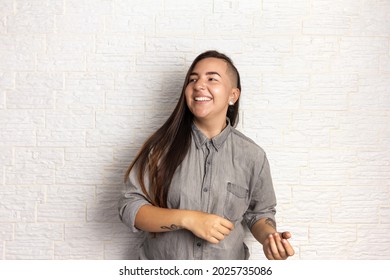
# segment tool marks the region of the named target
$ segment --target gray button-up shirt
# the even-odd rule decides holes
[[[252,227],[260,218],[270,218],[274,220],[276,200],[271,178],[269,164],[264,151],[250,139],[228,124],[226,128],[216,137],[208,139],[194,124],[191,144],[187,155],[177,169],[173,177],[168,196],[168,207],[177,209],[196,210],[219,215],[233,222],[235,226],[234,230],[223,240],[216,244],[210,243],[195,236],[189,231],[184,229],[155,234],[146,234],[141,251],[141,259],[249,259],[248,249],[244,243],[245,226]],[[140,207],[150,203],[144,195],[136,178],[134,168],[130,174],[128,189],[119,201],[119,211],[121,220],[134,232],[140,231],[134,226],[135,217]]]

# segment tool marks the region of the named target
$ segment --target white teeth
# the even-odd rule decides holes
[[[198,101],[210,101],[211,99],[212,98],[204,97],[195,97],[195,100]]]

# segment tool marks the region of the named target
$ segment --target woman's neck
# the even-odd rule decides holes
[[[221,133],[226,126],[227,126],[226,119],[222,122],[211,121],[197,120],[195,118],[194,122],[197,128],[209,139],[211,139]]]

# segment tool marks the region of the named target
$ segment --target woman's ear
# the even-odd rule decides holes
[[[231,99],[235,100],[234,101],[234,103],[236,103],[240,96],[240,90],[237,88],[233,88],[232,90]]]

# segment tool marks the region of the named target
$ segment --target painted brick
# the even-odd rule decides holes
[[[35,146],[36,144],[36,133],[34,129],[27,129],[21,130],[9,129],[5,128],[0,130],[0,146],[5,146],[9,145],[16,146]]]
[[[15,148],[14,156],[15,160],[13,161],[17,164],[36,164],[45,166],[49,167],[52,166],[59,166],[63,165],[64,161],[64,150],[60,148],[46,148],[48,147],[42,148],[27,148],[21,147],[19,148]]]
[[[104,257],[105,259],[114,260],[124,260],[122,259],[131,260],[138,260],[138,255],[139,247],[140,246],[136,245],[141,243],[143,238],[140,234],[136,235],[129,232],[129,236],[131,237],[113,240],[108,242],[105,242],[104,247],[105,256]]]
[[[161,13],[164,9],[164,0],[140,0],[132,1],[131,5],[130,6],[127,0],[118,0],[114,2],[115,10],[115,14],[124,15],[153,15],[159,13]]]
[[[390,19],[388,16],[390,9],[390,3],[387,1],[362,1],[361,6],[360,13],[358,17],[351,17],[351,34],[358,36],[388,36],[390,29]]]
[[[89,185],[76,185],[78,186],[70,185],[53,185],[47,187],[46,201],[53,203],[60,203],[64,201],[85,202],[91,202],[95,201],[95,191],[96,187]]]
[[[85,71],[86,67],[86,58],[84,54],[80,54],[74,53],[73,54],[67,53],[59,54],[38,54],[37,63],[37,67],[38,71],[47,71],[52,72],[61,71],[65,72],[70,71]]]
[[[330,69],[334,72],[338,72],[342,69],[343,72],[356,73],[364,74],[368,73],[369,74],[378,73],[380,68],[380,63],[378,55],[369,53],[361,55],[355,54],[355,55],[347,53],[336,57],[331,61],[331,65]]]
[[[256,71],[263,72],[267,71],[277,72],[282,70],[283,62],[283,54],[275,52],[265,53],[261,52],[257,52],[249,56],[243,54],[239,54],[235,55],[235,61],[240,65],[240,69],[243,69],[243,71],[248,71],[252,68],[254,64],[257,65]]]
[[[339,15],[335,15],[327,16],[323,16],[313,15],[304,19],[303,18],[302,30],[303,34],[310,35],[338,35],[343,36],[347,35],[350,29],[351,25],[351,21],[350,17],[343,15],[345,14]]]
[[[14,232],[14,228],[13,224],[1,223],[0,226],[0,240],[2,241],[7,240],[13,240]]]
[[[215,34],[215,30],[218,30],[218,34],[222,36],[225,35],[235,36],[250,35],[253,24],[252,18],[248,17],[236,16],[232,17],[231,15],[227,14],[214,14],[209,16],[206,15],[204,24],[205,26],[204,30],[205,34],[209,36]]]
[[[311,10],[310,8],[311,13],[319,16],[326,15],[336,15],[334,14],[340,15],[359,16],[361,12],[360,5],[357,4],[356,1],[352,0],[336,1],[338,2],[332,3],[335,5],[329,5],[329,1],[325,0],[317,0],[311,3]]]
[[[68,223],[79,222],[84,222],[86,215],[86,204],[81,202],[75,202],[63,201],[60,203],[47,203],[38,205],[37,214],[37,222],[64,222]]]
[[[83,16],[83,15],[87,14],[102,15],[108,15],[113,13],[113,5],[114,5],[113,1],[109,0],[101,0],[97,1],[91,0],[66,0],[66,13],[74,15],[78,14]]]
[[[213,2],[207,0],[191,1],[187,3],[182,1],[178,2],[174,0],[165,0],[164,3],[164,10],[165,14],[169,15],[173,14],[174,15],[178,14],[185,15],[194,15],[194,11],[196,11],[196,13],[203,14],[211,13],[213,10]]]
[[[390,108],[390,99],[389,95],[390,91],[389,84],[388,80],[386,76],[381,77],[381,76],[364,75],[359,78],[359,90],[351,94],[350,99],[350,105],[351,109],[358,110],[385,110]],[[372,94],[373,91],[376,94]]]
[[[65,90],[88,92],[93,92],[95,93],[112,89],[114,88],[115,82],[114,75],[111,73],[89,72],[71,72],[65,74],[65,81],[64,86]]]
[[[0,166],[11,165],[11,164],[13,161],[13,151],[11,147],[1,147],[0,152]]]
[[[330,239],[341,243],[346,242],[353,242],[357,240],[357,232],[356,225],[335,224],[329,225],[325,230],[322,224],[314,224],[309,226],[309,238],[310,242],[317,243],[327,239]]]
[[[0,91],[0,109],[5,109],[5,92]]]
[[[145,44],[145,50],[148,52],[172,52],[176,51],[185,52],[189,52],[193,50],[195,43],[194,45],[194,40],[190,38],[179,38],[181,37],[176,38],[150,37],[152,38],[147,38]]]
[[[53,259],[53,242],[44,240],[37,241],[23,240],[18,241],[7,241],[5,245],[5,259],[14,260],[48,260]]]
[[[7,108],[16,109],[47,109],[54,108],[54,92],[45,90],[38,91],[36,90],[31,89],[27,90],[14,90],[6,92],[6,103]]]
[[[0,206],[0,220],[3,222],[34,222],[36,218],[36,204],[44,201],[44,188],[42,187],[21,186],[7,185],[7,188],[0,188],[0,194],[2,198],[2,203]],[[24,199],[20,199],[21,196]]]
[[[0,16],[1,16],[13,13],[14,8],[13,5],[13,0],[5,0],[1,2],[0,7]]]
[[[340,44],[339,39],[335,36],[295,36],[292,41],[292,47],[294,56],[302,57],[302,58],[317,64],[321,63],[326,63],[330,58],[338,53],[340,49]]]
[[[54,255],[53,259],[60,260],[82,260],[87,259],[96,260],[103,259],[104,245],[103,241],[80,240],[77,238],[73,240],[59,241],[54,243]]]
[[[390,207],[380,207],[379,210],[380,220],[382,224],[389,224],[390,218]],[[386,203],[388,204],[384,204],[388,206],[390,204]]]
[[[88,203],[87,208],[87,222],[104,223],[108,223],[117,221],[120,222],[117,207],[118,209],[118,201],[120,197],[123,192],[123,184],[124,183],[118,182],[118,185],[102,185],[97,187],[96,196],[96,203]],[[116,181],[122,180],[123,181],[125,172],[120,168],[122,174],[118,174]]]
[[[141,53],[144,51],[144,47],[145,43],[142,37],[127,36],[122,34],[116,35],[117,34],[108,36],[106,35],[101,35],[97,36],[96,41],[96,53],[101,54],[109,54],[122,55],[126,55],[130,53],[134,54],[135,53]]]
[[[46,49],[46,53],[51,55],[68,54],[73,54],[78,53],[76,54],[92,53],[95,47],[94,44],[94,39],[93,35],[79,34],[67,33],[69,34],[49,34],[47,37]]]
[[[100,90],[88,91],[83,91],[75,89],[76,90],[62,91],[55,91],[55,107],[60,108],[64,110],[84,110],[88,111],[91,109],[95,109],[97,110],[104,109],[105,105],[104,106],[105,98],[105,91]]]
[[[115,230],[112,224],[98,223],[90,223],[86,224],[76,224],[78,225],[67,224],[65,227],[65,240],[74,240],[79,239],[77,240],[94,241],[108,241],[114,238],[114,234]]]
[[[53,33],[55,26],[55,16],[52,14],[46,14],[37,13],[39,14],[30,13],[24,12],[26,13],[19,13],[12,15],[7,16],[7,33],[16,34],[32,34],[30,33],[38,34]]]
[[[310,5],[309,1],[305,0],[300,0],[292,2],[293,1],[275,0],[263,0],[262,7],[264,14],[271,13],[278,13],[281,15],[298,15],[303,16],[307,14],[309,10]]]
[[[15,86],[15,76],[13,73],[7,72],[0,72],[0,86],[3,90],[8,89],[13,89]]]
[[[290,36],[294,34],[302,34],[302,16],[298,15],[291,14],[291,15],[287,13],[281,14],[276,11],[271,11],[258,15],[253,16],[253,30],[252,36],[286,36]]]
[[[136,70],[142,73],[143,72],[174,72],[176,73],[185,71],[184,64],[184,59],[183,55],[177,54],[176,52],[158,53],[151,52],[146,54],[141,56],[141,55],[137,56],[136,63]]]
[[[60,0],[53,0],[48,2],[42,1],[31,1],[15,0],[14,2],[15,9],[14,9],[17,14],[19,13],[26,14],[40,14],[45,15],[58,14],[62,14],[64,11],[64,1]],[[69,2],[68,0],[66,1]]]
[[[35,73],[29,72],[20,72],[16,74],[15,83],[15,88],[18,90],[35,90],[39,91],[46,90],[46,91],[62,89],[63,87],[63,77],[62,73],[57,73],[33,72]]]
[[[347,242],[341,243],[343,242],[326,241],[322,240],[319,242],[309,244],[305,243],[299,246],[299,253],[300,259],[307,260],[333,260],[336,258],[340,260],[344,260],[353,259],[350,250],[351,245]]]
[[[52,130],[64,130],[93,129],[95,126],[95,117],[94,113],[87,113],[75,111],[62,111],[58,110],[53,112],[46,112],[46,128]]]
[[[367,243],[367,240],[363,240],[356,242],[350,249],[352,257],[349,259],[354,259],[377,260],[382,260],[388,258],[386,257],[390,249],[390,243],[382,240],[378,240],[373,242]]]
[[[50,223],[25,223],[23,224],[17,224],[15,227],[15,241],[28,241],[32,242],[41,241],[49,241],[63,240],[64,234],[64,226],[58,222],[57,224],[53,223],[49,224]]]
[[[36,67],[35,54],[31,53],[27,54],[19,53],[20,54],[14,53],[9,54],[5,53],[1,53],[0,58],[2,62],[0,65],[0,71],[35,71]]]
[[[87,56],[87,72],[97,72],[114,71],[114,72],[118,71],[122,71],[126,72],[134,70],[135,64],[135,57],[128,54],[124,55],[108,54],[91,54]]]
[[[121,33],[125,33],[128,35],[132,34],[139,35],[143,35],[154,36],[155,32],[155,15],[147,13],[142,14],[134,13],[129,12],[132,16],[119,14],[117,13],[126,13],[126,11],[115,11],[116,15],[112,16],[105,16],[105,30],[110,32]],[[154,7],[156,4],[154,1]]]
[[[270,0],[255,1],[249,0],[180,1],[168,0],[99,0],[60,0],[46,1],[24,0],[2,0],[0,4],[0,234],[0,259],[137,259],[143,234],[133,234],[118,218],[117,202],[124,189],[123,175],[142,144],[170,115],[179,97],[186,71],[197,54],[209,49],[215,49],[230,55],[240,72],[242,83],[240,118],[237,128],[263,147],[269,160],[278,203],[276,219],[280,231],[290,231],[296,255],[290,259],[389,259],[390,183],[390,128],[389,124],[390,52],[390,1]],[[250,259],[265,260],[261,246],[246,229],[245,240],[251,254]]]
[[[56,169],[55,180],[56,184],[73,185],[79,185],[98,184],[103,182],[105,178],[107,171],[100,170],[97,174],[97,168],[88,166],[67,166]]]
[[[299,109],[301,105],[302,95],[309,90],[309,76],[305,75],[277,76],[273,76],[265,74],[263,77],[262,98],[268,105],[268,107],[273,107],[278,106],[279,108],[290,109]]]
[[[87,222],[90,223],[101,223],[120,222],[117,207],[119,198],[115,201],[104,202],[94,203],[89,203],[87,207]]]
[[[113,147],[92,147],[74,148],[70,147],[65,149],[65,166],[87,166],[101,168],[105,166],[111,166],[111,162],[113,161]]]
[[[28,164],[22,163],[24,164],[16,164],[12,166],[7,166],[5,169],[5,180],[7,184],[25,185],[36,184],[53,184],[55,177],[55,166],[48,166],[44,164]]]
[[[44,128],[44,113],[34,110],[21,110],[0,110],[0,127],[3,129],[13,129],[17,128],[19,130],[25,130],[37,128]]]
[[[66,129],[52,130],[47,129],[43,130],[37,130],[37,146],[56,147],[64,147],[81,146],[85,146],[85,131],[81,130],[64,130]]]
[[[57,34],[65,33],[78,34],[98,34],[104,30],[104,17],[101,15],[87,14],[82,15],[78,14],[69,14],[59,15],[55,17],[55,30]]]
[[[213,49],[227,54],[229,53],[231,54],[243,52],[244,48],[243,46],[244,44],[243,40],[238,39],[234,38],[228,39],[225,41],[226,45],[221,46],[220,41],[220,39],[216,38],[196,38],[194,44],[196,48],[199,52],[200,53],[207,50]]]
[[[374,224],[378,223],[379,219],[379,209],[377,206],[368,204],[368,205],[362,204],[358,206],[352,205],[353,206],[348,205],[344,206],[336,206],[332,208],[332,222],[338,223],[351,224],[363,223],[368,224]]]
[[[173,15],[160,15],[156,16],[156,34],[160,36],[178,36],[182,35],[184,38],[187,33],[190,28],[192,33],[195,35],[200,35],[205,31],[204,26],[203,20],[200,20],[200,17],[195,15],[185,15],[175,14]]]

